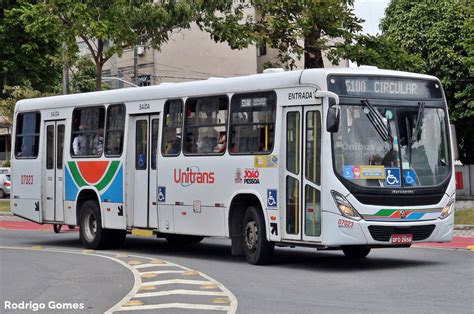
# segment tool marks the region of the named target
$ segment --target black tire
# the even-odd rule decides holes
[[[183,235],[173,234],[169,234],[165,236],[166,239],[169,244],[180,244],[178,245],[187,244],[195,244],[200,242],[205,238],[201,236]]]
[[[100,249],[117,248],[123,245],[126,235],[126,230],[121,230],[105,229],[101,227],[101,215],[99,206],[96,201],[88,200],[82,205],[79,226],[80,224],[80,238],[84,246],[89,249]]]
[[[53,227],[54,233],[58,233],[56,234],[60,233],[62,226],[63,225],[58,224],[54,224]]]
[[[262,265],[267,264],[271,261],[274,250],[274,243],[268,241],[266,237],[266,230],[264,218],[259,208],[253,206],[249,206],[244,214],[243,227],[243,249],[247,262],[254,265]]]
[[[74,225],[68,225],[68,228],[71,230],[75,229],[76,226]]]
[[[0,190],[0,198],[5,198],[6,197],[6,193],[1,189]]]
[[[347,258],[356,259],[362,259],[364,258],[370,253],[371,249],[367,247],[363,246],[350,246],[346,247],[343,247],[342,250],[345,255]]]

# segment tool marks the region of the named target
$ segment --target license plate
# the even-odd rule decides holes
[[[413,238],[412,234],[393,234],[391,238],[391,243],[394,244],[408,244],[412,243]]]

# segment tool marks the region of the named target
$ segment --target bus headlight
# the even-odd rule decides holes
[[[448,217],[454,210],[454,199],[453,197],[443,209],[441,212],[439,219],[444,219]]]
[[[357,212],[345,197],[341,194],[335,191],[331,191],[334,200],[339,210],[344,217],[355,220],[360,220],[362,219],[358,212]]]

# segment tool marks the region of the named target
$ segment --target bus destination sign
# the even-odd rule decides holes
[[[431,80],[420,80],[396,78],[382,77],[356,76],[330,76],[328,79],[328,89],[341,96],[359,97],[370,98],[368,97],[379,98],[416,99],[423,99],[442,98],[441,88],[438,82]]]

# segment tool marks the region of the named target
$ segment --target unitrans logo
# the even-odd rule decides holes
[[[180,183],[182,187],[186,187],[196,183],[197,184],[213,184],[215,181],[214,172],[201,172],[197,166],[192,166],[185,169],[187,170],[178,169],[174,169],[174,183]]]

